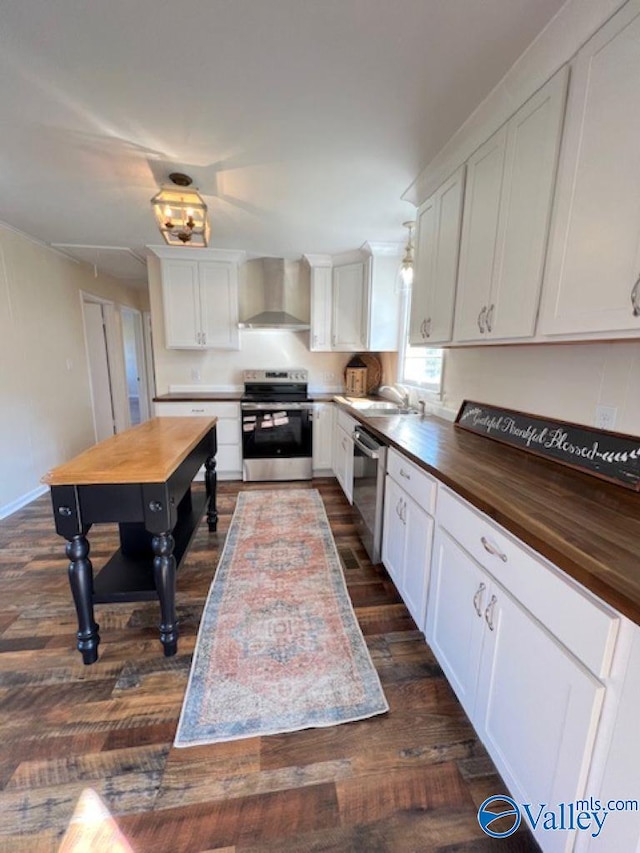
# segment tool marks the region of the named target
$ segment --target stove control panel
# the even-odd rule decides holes
[[[243,371],[244,383],[250,382],[279,383],[284,382],[289,383],[294,382],[307,383],[308,379],[308,371],[305,369],[290,369],[279,370],[275,369],[273,370],[247,370]]]

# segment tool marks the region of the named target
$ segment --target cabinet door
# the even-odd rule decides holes
[[[336,437],[334,447],[334,472],[350,504],[353,502],[353,439],[340,426],[336,425],[335,434]]]
[[[402,504],[404,492],[388,474],[385,479],[385,488],[382,545],[382,561],[400,593],[403,579],[403,567],[405,560],[405,547],[406,529],[402,517]]]
[[[487,591],[490,595],[482,621],[486,634],[479,678],[474,725],[502,775],[511,793],[518,802],[531,804],[570,802],[582,798],[605,687],[502,589],[496,586]],[[569,832],[540,832],[545,852],[571,850],[574,840]]]
[[[332,469],[333,425],[333,403],[316,403],[313,409],[313,471]]]
[[[455,316],[454,337],[457,341],[473,340],[484,337],[487,330],[486,317],[490,302],[490,295],[494,274],[496,258],[500,204],[506,147],[507,126],[504,126],[476,151],[468,161],[460,256],[460,262]]]
[[[568,69],[564,68],[521,108],[508,123],[507,144],[498,240],[497,262],[486,319],[487,336],[501,338],[533,337],[539,303],[565,102]]]
[[[201,325],[198,274],[198,263],[194,261],[166,260],[162,262],[162,281],[165,327],[165,343],[168,348],[200,348]]]
[[[402,518],[405,524],[406,536],[401,595],[418,628],[424,631],[426,612],[427,593],[430,565],[434,521],[412,498],[405,494],[402,513]]]
[[[412,292],[410,343],[428,345],[451,341],[457,278],[465,167],[460,167],[420,209],[417,220],[416,275]]]
[[[332,348],[339,351],[361,350],[366,347],[364,324],[365,306],[365,265],[363,261],[333,268],[333,277]]]
[[[612,17],[580,51],[573,64],[564,140],[560,161],[557,193],[539,331],[543,334],[604,332],[618,330],[640,330],[640,131],[640,111],[638,107],[638,81],[640,77],[640,4],[634,0]]]
[[[409,343],[415,345],[424,345],[427,340],[427,320],[430,308],[430,291],[432,286],[435,255],[437,211],[437,198],[435,194],[419,207],[416,219],[415,274],[411,294]]]
[[[234,263],[213,261],[207,261],[198,263],[198,269],[200,284],[200,297],[203,340],[206,347],[221,349],[239,349],[238,310],[238,286],[237,267]]]
[[[310,351],[331,351],[332,292],[332,271],[330,266],[317,266],[311,268],[311,301],[310,312],[311,316]]]
[[[484,635],[484,625],[483,614],[487,604],[488,577],[478,566],[442,528],[438,528],[435,534],[427,615],[425,630],[426,637],[451,685],[467,714],[473,719],[477,680]]]

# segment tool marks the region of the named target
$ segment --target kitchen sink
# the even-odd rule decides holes
[[[363,415],[367,417],[402,414],[416,414],[417,412],[413,409],[401,406],[391,401],[375,400],[359,398],[341,397],[336,397],[337,401],[347,404]]]

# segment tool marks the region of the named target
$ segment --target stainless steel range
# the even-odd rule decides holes
[[[312,414],[313,404],[308,397],[308,371],[300,369],[288,370],[244,370],[244,393],[241,399],[243,472],[243,481],[298,480],[312,479]]]

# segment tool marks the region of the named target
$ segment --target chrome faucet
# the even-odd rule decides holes
[[[385,396],[392,395],[402,408],[408,409],[409,407],[410,394],[407,388],[401,385],[387,386],[389,385],[382,385],[378,390],[379,396]]]

